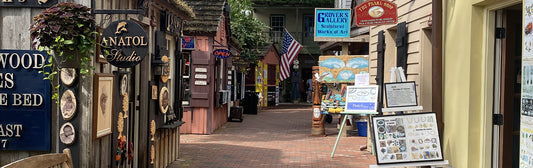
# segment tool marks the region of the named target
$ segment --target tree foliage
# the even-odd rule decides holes
[[[242,59],[250,61],[252,64],[257,63],[260,54],[260,50],[265,46],[266,42],[266,36],[262,33],[269,27],[261,21],[253,17],[251,11],[253,11],[252,2],[248,0],[228,0],[229,4],[231,8],[230,15],[231,29],[232,33],[237,39],[241,45],[243,49],[240,53]]]

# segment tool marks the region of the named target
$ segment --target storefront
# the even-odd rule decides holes
[[[20,144],[3,148],[0,157],[0,165],[4,165],[13,161],[34,155],[52,152],[57,153],[66,147],[70,149],[75,167],[165,167],[179,157],[179,137],[181,121],[182,74],[181,41],[184,20],[190,19],[195,16],[191,8],[184,4],[158,0],[150,2],[136,1],[126,1],[118,5],[110,1],[75,2],[93,8],[92,12],[96,19],[96,30],[101,33],[100,45],[96,48],[97,52],[107,50],[111,51],[108,57],[106,52],[97,53],[89,64],[95,67],[84,75],[79,73],[79,68],[60,71],[59,104],[54,103],[49,92],[27,84],[33,84],[25,81],[42,81],[42,76],[28,74],[33,72],[28,68],[27,72],[11,73],[9,69],[2,68],[1,72],[7,81],[21,81],[16,83],[9,83],[9,87],[22,88],[34,101],[35,107],[45,111],[32,114],[33,119],[39,118],[42,131],[34,130],[23,121],[20,135],[40,142],[24,141]],[[7,58],[14,54],[22,56],[26,59],[33,59],[37,68],[40,59],[48,58],[48,54],[32,50],[28,29],[33,21],[33,17],[43,10],[38,8],[16,7],[5,5],[4,1],[0,7],[0,16],[5,21],[0,27],[1,37],[0,49]],[[12,95],[19,95],[20,90],[3,88],[0,92]],[[3,117],[1,126],[7,128],[7,123],[19,122]],[[17,131],[20,126],[9,124],[9,129]],[[10,77],[20,73],[27,73],[14,78]],[[11,139],[14,144],[21,139]],[[45,133],[42,135],[33,134],[37,132]],[[32,88],[32,92],[23,88]],[[28,148],[17,148],[27,145]],[[21,110],[8,107],[15,111]]]
[[[185,85],[186,96],[184,102],[183,120],[185,123],[182,127],[182,133],[205,134],[211,134],[218,128],[227,121],[229,109],[234,98],[231,91],[233,87],[232,82],[233,77],[232,66],[232,49],[229,45],[231,35],[229,21],[229,6],[225,0],[209,1],[200,1],[186,0],[185,3],[195,9],[196,18],[184,24],[184,35],[194,42],[194,48],[190,48],[184,51],[183,56],[186,69],[189,72],[184,72],[188,79],[189,83]]]

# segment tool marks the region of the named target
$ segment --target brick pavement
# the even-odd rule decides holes
[[[369,164],[376,164],[375,156],[368,152],[359,150],[360,146],[366,144],[366,137],[360,137],[351,132],[349,137],[341,137],[334,158],[330,157],[338,132],[336,126],[336,116],[331,124],[326,123],[326,137],[310,137],[311,127],[312,107],[308,105],[282,105],[275,109],[264,109],[256,115],[249,115],[245,114],[243,123],[229,121],[210,135],[193,135],[189,134],[181,135],[180,158],[168,167],[173,168],[181,167],[200,168],[240,168],[263,167],[337,167],[352,168],[363,167],[367,168]]]

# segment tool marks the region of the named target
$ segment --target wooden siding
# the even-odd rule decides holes
[[[432,5],[430,0],[394,0],[398,8],[398,23],[402,22],[406,22],[408,43],[407,69],[406,73],[407,81],[415,81],[417,85],[417,95],[419,100],[419,104],[424,107],[424,111],[431,111],[431,42],[429,37],[427,31],[431,32],[428,22],[432,13]],[[370,56],[370,71],[371,79],[375,78],[377,74],[377,48],[378,32],[383,30],[385,33],[385,45],[386,43],[385,56],[384,81],[386,83],[390,82],[390,72],[391,68],[396,66],[396,25],[381,25],[379,26],[374,26],[370,28],[369,54]],[[371,83],[376,83],[372,79]]]
[[[156,156],[154,162],[154,168],[163,168],[167,167],[170,163],[178,159],[179,134],[180,133],[179,128],[174,128],[176,129],[161,129],[157,131],[156,138],[155,146]]]

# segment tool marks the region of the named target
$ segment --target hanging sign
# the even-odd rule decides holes
[[[43,75],[39,73],[42,69],[49,56],[44,52],[29,50],[0,50],[0,150],[48,151],[50,150],[51,101],[50,84],[50,80],[43,80]]]
[[[0,1],[0,7],[12,7],[31,8],[48,8],[58,3],[58,0],[4,0]]]
[[[165,11],[166,16],[166,20],[163,25],[164,26],[163,29],[164,30],[167,32],[168,32],[179,35],[181,34],[182,20],[177,16],[167,11],[166,13]]]
[[[229,58],[227,57],[231,56],[231,52],[229,50],[223,49],[216,49],[213,53],[213,55],[217,57],[218,58]]]
[[[324,38],[348,38],[350,35],[350,20],[351,20],[350,16],[351,10],[349,9],[322,8],[321,8],[315,8],[315,41],[320,40]]]
[[[365,26],[382,25],[393,24],[397,24],[397,7],[394,3],[384,0],[370,0],[372,1],[367,1],[361,4],[356,6],[354,10],[355,14],[355,24],[360,27]]]
[[[148,48],[148,38],[143,28],[138,24],[132,21],[126,20],[121,20],[119,21],[113,22],[103,31],[101,39],[102,50],[101,54],[105,56],[108,62],[113,65],[120,68],[127,68],[132,67],[140,63],[144,58],[147,54]]]
[[[182,40],[182,49],[185,50],[194,50],[195,48],[195,37],[193,36],[184,36],[186,37],[182,37],[181,42]]]

